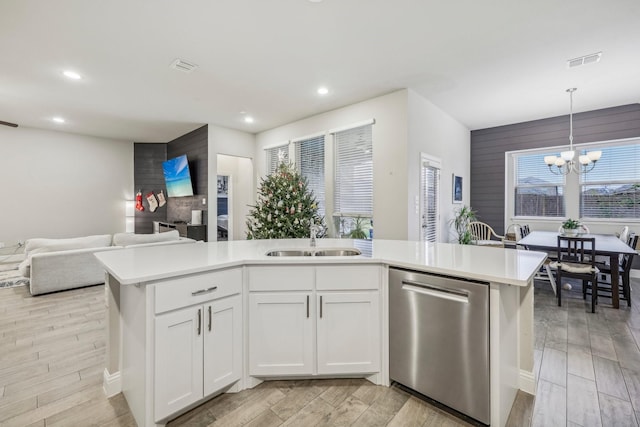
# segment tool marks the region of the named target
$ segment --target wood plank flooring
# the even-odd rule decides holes
[[[0,426],[136,426],[122,394],[107,400],[102,392],[102,375],[105,353],[105,325],[104,286],[97,286],[31,298],[26,287],[0,289]],[[508,426],[545,425],[637,425],[640,414],[640,299],[634,294],[634,307],[630,310],[623,302],[621,310],[608,309],[603,303],[593,315],[578,293],[567,294],[565,307],[558,308],[547,284],[537,284],[535,292],[535,370],[538,380],[538,398],[519,392],[508,422]],[[240,393],[220,395],[171,422],[170,426],[466,426],[465,422],[396,387],[380,387],[362,379],[271,381]],[[639,281],[634,280],[637,290]]]

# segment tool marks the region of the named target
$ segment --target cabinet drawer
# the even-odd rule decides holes
[[[242,286],[242,269],[237,268],[207,273],[196,274],[155,283],[155,312],[156,314],[179,308],[212,300],[240,293]]]
[[[299,291],[312,290],[314,282],[314,266],[300,266],[282,265],[284,266],[262,267],[251,267],[249,270],[249,291]]]
[[[380,286],[380,267],[369,265],[365,266],[362,265],[358,266],[320,266],[316,267],[316,290],[378,290]]]

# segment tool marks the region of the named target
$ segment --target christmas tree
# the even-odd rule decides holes
[[[308,187],[307,179],[301,175],[292,164],[283,162],[279,164],[275,172],[262,180],[258,192],[258,197],[256,205],[252,207],[247,220],[247,239],[305,238],[310,236],[310,221],[313,220],[315,225],[319,225],[321,229],[317,237],[322,237],[325,231],[324,220],[319,214],[317,202],[313,193]]]

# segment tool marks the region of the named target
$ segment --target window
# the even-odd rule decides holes
[[[367,125],[335,133],[335,181],[334,202],[335,216],[364,217],[373,217],[373,169],[372,146],[372,125]]]
[[[318,209],[321,216],[325,216],[325,186],[324,182],[325,178],[324,169],[324,145],[325,139],[323,134],[321,136],[294,142],[295,150],[296,165],[302,176],[306,178],[308,182],[308,187],[313,193],[318,203]]]
[[[335,223],[338,235],[343,235],[353,238],[361,238],[372,237],[373,227],[372,219],[373,215],[373,168],[372,145],[372,125],[367,125],[334,133],[335,147],[334,211],[333,216],[337,217]]]
[[[532,154],[518,154],[514,155],[515,167],[514,216],[547,217],[565,217],[565,181],[564,176],[551,173],[544,162],[544,156],[549,154],[549,152]]]
[[[429,242],[438,242],[438,237],[439,204],[440,182],[440,164],[438,161],[429,159],[423,154],[421,173],[420,194],[422,199],[421,206],[421,240]]]
[[[599,148],[602,152],[602,156],[593,170],[586,174],[582,174],[580,178],[580,216],[586,218],[640,218],[640,144],[636,142],[632,144],[613,146],[606,146]]]
[[[266,168],[266,175],[270,175],[277,170],[278,165],[283,162],[288,162],[289,158],[288,145],[282,145],[265,149],[266,159],[267,163]]]

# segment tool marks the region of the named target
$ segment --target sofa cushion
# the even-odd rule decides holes
[[[73,249],[80,249],[100,247],[111,246],[112,237],[109,233],[104,235],[95,235],[73,238],[58,239],[42,238],[36,238],[27,240],[25,250],[25,254],[27,255],[36,249],[46,247],[52,252],[57,251]]]
[[[127,246],[151,243],[164,242],[179,240],[180,236],[178,230],[172,230],[172,231],[154,234],[145,234],[123,233],[118,233],[113,236],[113,244],[116,246]]]

